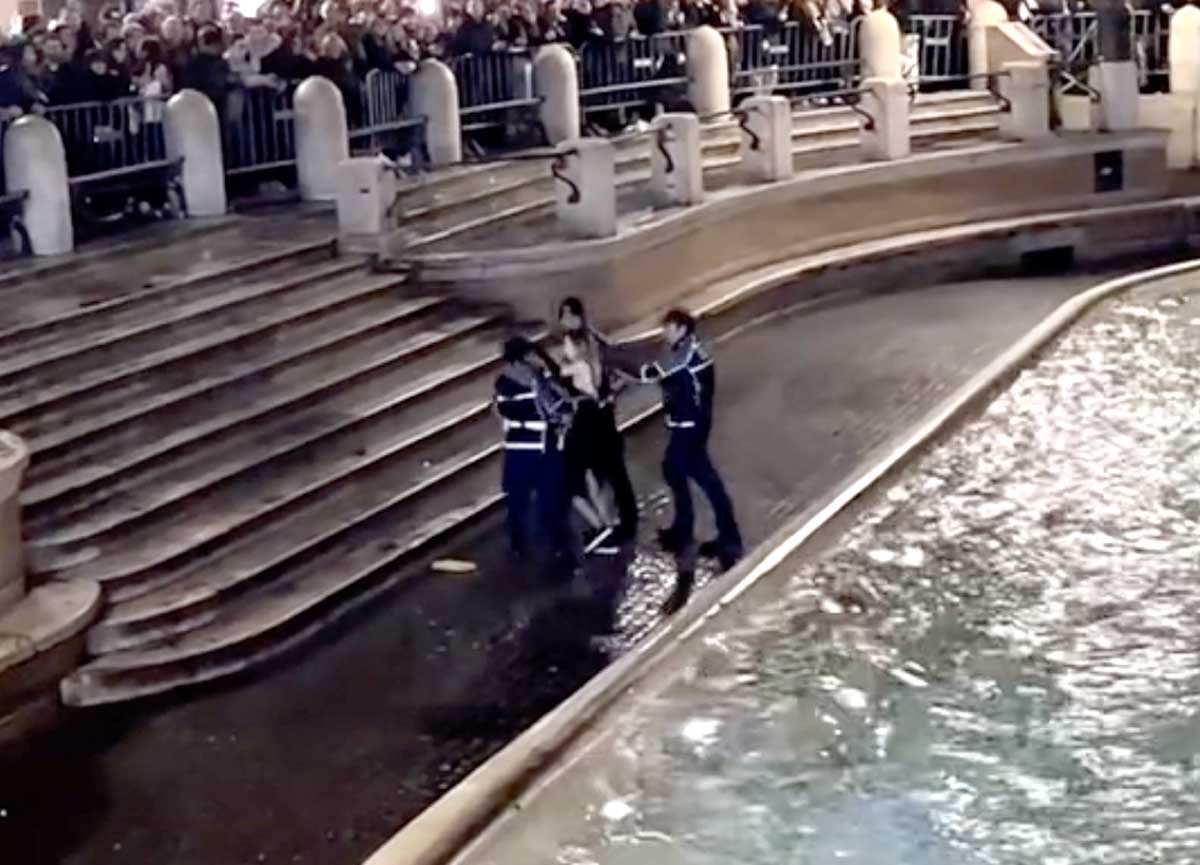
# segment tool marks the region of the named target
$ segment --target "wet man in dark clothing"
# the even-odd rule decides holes
[[[706,495],[713,509],[718,534],[714,540],[700,544],[700,556],[718,560],[723,568],[730,568],[743,555],[743,543],[728,493],[708,454],[707,445],[712,425],[716,378],[712,357],[696,336],[694,317],[679,309],[668,312],[663,323],[663,337],[668,349],[664,359],[641,367],[639,378],[643,383],[657,383],[662,387],[665,418],[670,435],[663,463],[664,478],[672,494],[675,512],[673,524],[659,533],[661,544],[669,552],[681,552],[693,542],[694,512],[689,483],[694,481]]]
[[[612,346],[608,339],[589,324],[582,301],[575,297],[567,297],[559,305],[559,323],[563,333],[575,333],[590,342],[600,360],[601,373],[597,383],[600,397],[599,404],[602,412],[603,424],[597,445],[601,451],[595,455],[598,478],[602,483],[608,483],[612,488],[620,522],[614,540],[621,543],[635,539],[638,521],[638,506],[625,462],[623,437],[617,425],[615,411],[616,396],[613,384],[613,369]]]
[[[531,342],[520,336],[506,341],[504,348],[505,367],[496,380],[494,388],[494,407],[503,427],[504,460],[502,486],[507,499],[507,523],[511,552],[519,557],[529,554],[528,519],[532,504],[536,499],[540,525],[556,560],[571,562],[573,555],[567,522],[567,506],[561,448],[563,435],[569,421],[570,402],[537,364],[537,350]]]

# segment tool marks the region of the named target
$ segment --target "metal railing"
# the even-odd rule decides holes
[[[671,89],[685,89],[687,84],[686,32],[670,32],[649,37],[635,36],[609,42],[587,43],[580,52],[577,64],[581,102],[584,113],[649,105],[669,100]]]
[[[137,98],[124,98],[108,102],[93,102],[56,106],[46,109],[44,116],[58,128],[65,150],[69,178],[74,182],[113,177],[167,164],[165,138],[162,122],[164,105],[160,100]]]
[[[1032,16],[1028,25],[1053,48],[1058,51],[1062,64],[1068,68],[1080,70],[1099,60],[1098,20],[1094,11]],[[1167,74],[1168,67],[1169,18],[1155,10],[1137,10],[1132,15],[1131,27],[1132,53],[1143,73],[1157,75]]]
[[[932,84],[962,80],[968,73],[967,42],[966,30],[960,15],[912,15],[909,19],[912,33],[919,41],[917,55],[919,81]]]
[[[371,70],[364,79],[362,90],[363,96],[361,117],[349,119],[349,134],[351,150],[355,153],[382,153],[394,158],[404,154],[412,154],[414,166],[425,162],[424,142],[425,117],[407,117],[408,76],[396,70]]]
[[[524,49],[452,58],[449,63],[458,84],[461,124],[465,133],[505,127],[512,111],[527,108],[537,104],[533,91],[532,59]]]
[[[857,30],[845,22],[834,22],[831,26],[815,29],[810,23],[790,22],[777,31],[770,32],[759,26],[729,28],[723,31],[733,44],[736,61],[731,83],[735,93],[761,93],[821,90],[853,84],[859,73],[859,60],[857,47]]]
[[[224,113],[225,172],[228,177],[289,167],[295,164],[295,136],[293,107],[292,103],[294,88],[290,86],[283,90],[269,87],[255,87],[233,92]]]

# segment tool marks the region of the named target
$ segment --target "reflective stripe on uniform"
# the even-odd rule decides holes
[[[520,429],[543,432],[548,429],[548,423],[545,421],[517,421],[506,419],[502,419],[504,430]]]

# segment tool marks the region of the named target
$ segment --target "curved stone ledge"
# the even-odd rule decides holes
[[[20,519],[19,489],[29,460],[29,451],[22,439],[11,433],[0,431],[0,615],[23,597],[25,586],[24,563]]]
[[[986,144],[918,154],[896,162],[855,164],[802,173],[776,184],[735,187],[711,193],[701,205],[624,219],[615,238],[425,253],[408,258],[426,284],[451,283],[458,292],[514,305],[524,315],[543,318],[555,301],[545,290],[548,279],[573,293],[587,295],[602,325],[616,324],[603,310],[619,310],[623,320],[649,315],[714,282],[751,269],[844,244],[976,220],[1160,198],[1184,180],[1167,175],[1164,134],[1153,132],[1122,135],[1091,135],[1060,138],[1036,145]],[[1098,162],[1119,151],[1121,166],[1120,188],[1098,192]]]

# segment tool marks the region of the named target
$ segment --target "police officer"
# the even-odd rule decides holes
[[[526,338],[513,337],[504,344],[505,367],[495,381],[494,408],[501,420],[504,436],[504,459],[502,487],[507,499],[507,523],[511,550],[517,557],[529,553],[527,533],[529,511],[533,500],[537,501],[540,524],[556,558],[570,561],[573,557],[568,531],[561,449],[563,436],[569,420],[570,401],[537,364],[538,351]]]
[[[723,568],[730,568],[743,554],[743,543],[736,521],[732,503],[707,451],[707,444],[712,424],[716,376],[712,357],[696,336],[694,318],[684,311],[676,309],[668,312],[663,321],[663,337],[668,349],[664,360],[641,367],[638,379],[644,383],[656,382],[661,386],[669,440],[663,462],[663,474],[674,501],[674,521],[670,527],[659,532],[660,541],[666,551],[680,553],[693,542],[694,513],[688,481],[694,481],[706,495],[713,509],[718,533],[716,539],[700,545],[699,555],[719,560]]]

